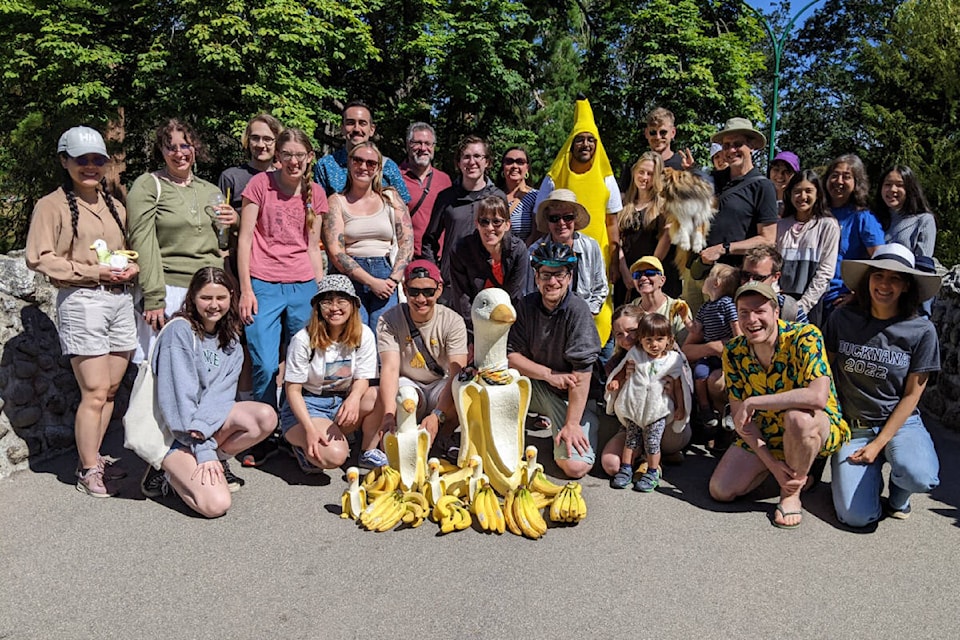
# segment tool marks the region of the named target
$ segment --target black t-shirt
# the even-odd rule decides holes
[[[757,235],[757,225],[775,223],[779,220],[775,186],[755,168],[742,177],[729,180],[718,194],[718,212],[712,224],[707,241],[707,246],[740,241]]]

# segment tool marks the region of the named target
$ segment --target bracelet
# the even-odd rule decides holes
[[[388,279],[392,281],[396,284],[398,285],[401,284],[401,281],[397,279],[394,278],[392,274],[389,277],[388,275]]]

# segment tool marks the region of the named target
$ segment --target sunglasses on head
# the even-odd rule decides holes
[[[79,166],[87,166],[88,164],[92,164],[98,167],[102,167],[108,162],[108,158],[99,155],[85,156],[73,157],[74,162]]]
[[[422,295],[426,298],[432,298],[436,293],[439,287],[407,287],[407,294],[409,298],[415,298]]]
[[[644,270],[638,270],[633,272],[632,275],[633,279],[638,280],[642,277],[652,278],[663,274],[660,271],[655,269],[646,269]]]
[[[551,215],[547,216],[548,223],[557,223],[561,221],[568,223],[573,222],[576,218],[576,214],[571,213],[569,214],[565,214]]]
[[[476,222],[482,227],[486,227],[491,226],[495,229],[500,229],[507,221],[502,219],[480,218]]]

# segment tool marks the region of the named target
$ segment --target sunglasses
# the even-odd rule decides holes
[[[352,157],[351,160],[352,164],[357,167],[365,167],[369,170],[376,170],[379,166],[379,161],[377,160],[360,158],[361,157]]]
[[[415,287],[407,287],[407,294],[409,298],[415,298],[421,295],[425,298],[432,298],[436,293],[439,287],[425,287],[421,288]]]
[[[479,218],[477,221],[478,225],[482,227],[492,227],[495,229],[499,229],[508,221],[501,219]]]
[[[638,280],[642,277],[652,278],[658,276],[663,275],[661,271],[654,269],[648,269],[644,270],[638,270],[633,272],[632,275],[633,279]]]
[[[773,276],[773,273],[767,274],[760,274],[744,272],[741,272],[740,277],[740,282],[748,282],[752,281],[761,282]]]
[[[86,156],[81,156],[72,158],[75,163],[79,166],[87,166],[88,164],[92,164],[98,167],[104,166],[109,160],[108,158],[98,155]]]
[[[508,157],[503,159],[503,166],[510,166],[515,164],[518,165],[527,165],[527,160],[523,158],[512,158]]]
[[[577,218],[576,214],[572,214],[552,215],[547,216],[548,222],[554,224],[558,223],[562,221],[566,223],[573,222]]]
[[[654,129],[647,130],[650,137],[667,137],[669,133],[669,130],[663,129],[658,130]]]

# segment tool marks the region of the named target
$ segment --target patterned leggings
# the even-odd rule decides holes
[[[628,420],[626,425],[622,427],[626,432],[626,440],[625,445],[632,450],[636,451],[640,449],[651,455],[659,454],[661,441],[666,425],[666,416],[648,425],[642,427]]]

